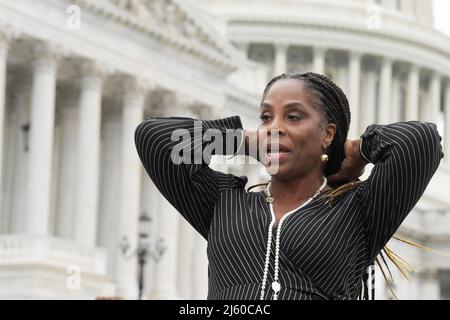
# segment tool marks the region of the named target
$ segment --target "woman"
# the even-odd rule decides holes
[[[370,125],[359,140],[346,140],[350,122],[349,105],[344,93],[327,77],[312,73],[301,74],[284,74],[271,80],[264,91],[260,110],[261,130],[244,130],[238,116],[215,120],[202,121],[201,131],[216,128],[224,134],[226,145],[231,143],[226,134],[228,129],[240,129],[242,146],[234,149],[237,154],[248,153],[253,141],[258,140],[269,144],[264,163],[272,178],[264,191],[256,192],[245,190],[247,178],[211,170],[207,160],[197,164],[174,164],[170,153],[178,143],[170,138],[176,129],[186,129],[192,133],[195,121],[191,118],[175,117],[158,117],[145,120],[136,130],[136,144],[139,155],[150,177],[163,195],[208,242],[209,276],[208,299],[356,299],[361,297],[366,271],[420,198],[443,157],[439,134],[434,123],[406,122],[387,125]],[[357,180],[368,162],[375,164],[370,176],[365,182]],[[272,135],[278,135],[279,145],[270,145]],[[208,143],[202,143],[200,151],[205,149]]]

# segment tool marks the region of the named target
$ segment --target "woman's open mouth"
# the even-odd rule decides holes
[[[279,144],[280,145],[273,145],[269,144],[267,148],[266,163],[270,163],[279,162],[277,163],[284,161],[290,156],[291,152],[288,148],[283,145]]]

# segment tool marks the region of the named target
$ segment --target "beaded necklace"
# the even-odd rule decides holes
[[[279,222],[277,228],[275,246],[275,259],[274,280],[272,283],[272,289],[274,292],[273,296],[273,300],[278,300],[278,295],[281,289],[281,285],[278,278],[279,276],[279,260],[280,242],[281,228],[284,220],[292,213],[299,210],[305,206],[313,200],[316,196],[320,194],[327,184],[327,180],[324,176],[324,180],[322,184],[315,194],[305,202],[299,207],[289,212],[282,217]],[[264,270],[262,282],[261,293],[260,299],[263,300],[264,298],[268,273],[272,238],[272,234],[273,226],[276,220],[273,208],[273,204],[274,200],[270,192],[270,181],[266,188],[267,195],[266,200],[269,204],[272,216],[272,220],[269,226],[268,238],[267,245]]]

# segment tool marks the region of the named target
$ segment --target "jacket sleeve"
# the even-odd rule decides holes
[[[185,117],[154,117],[143,121],[135,130],[135,142],[138,154],[147,173],[160,192],[206,240],[216,202],[220,192],[226,189],[244,187],[247,182],[247,176],[239,177],[213,170],[209,167],[210,155],[222,155],[240,153],[243,149],[241,144],[243,137],[243,128],[239,115],[226,118],[202,121]]]
[[[444,155],[442,151],[441,139],[435,124],[415,121],[380,125],[370,125],[362,136],[361,152],[363,157],[367,158],[374,166],[369,178],[361,183],[363,202],[369,261],[372,262],[381,250],[394,234],[421,197],[432,177],[436,171]]]

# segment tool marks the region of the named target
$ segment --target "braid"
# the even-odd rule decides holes
[[[375,300],[375,263],[373,263],[373,265],[372,263],[370,267],[371,273],[371,277],[372,281],[371,283],[372,291],[372,295],[371,299],[374,300]]]
[[[363,274],[361,284],[362,282],[361,291],[358,298],[361,300],[369,300],[369,279],[371,284],[370,296],[371,300],[375,300],[375,266],[373,262],[364,272]]]
[[[363,300],[369,300],[368,289],[368,281],[369,275],[367,271],[365,271],[363,275],[363,280],[362,278],[363,284]]]
[[[319,74],[312,74],[312,75],[316,76],[318,81],[322,82],[324,87],[330,86],[330,91],[335,93],[338,99],[341,110],[344,116],[345,120],[345,131],[348,132],[351,119],[351,114],[348,100],[346,96],[340,87],[339,87],[332,81],[329,78]]]

